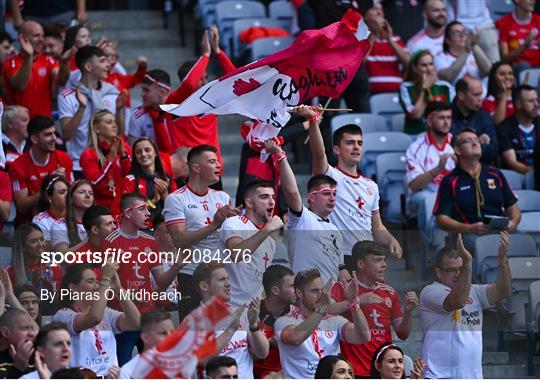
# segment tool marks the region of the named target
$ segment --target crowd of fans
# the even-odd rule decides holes
[[[281,138],[263,142],[271,158],[263,163],[247,145],[242,150],[243,168],[236,203],[222,188],[223,152],[218,139],[218,116],[175,117],[160,110],[159,104],[181,102],[208,82],[207,69],[212,56],[225,74],[236,68],[222,49],[217,25],[203,32],[200,57],[181,63],[177,73],[181,85],[173,90],[170,75],[139,56],[135,73],[127,74],[112,43],[104,37],[94,41],[86,25],[85,0],[79,0],[74,11],[62,2],[10,1],[5,30],[0,34],[2,141],[0,181],[0,221],[5,239],[12,239],[13,246],[0,254],[10,256],[10,265],[0,270],[0,378],[137,378],[141,353],[158,345],[175,327],[171,312],[184,321],[194,309],[220,295],[227,303],[232,315],[216,331],[217,355],[201,363],[195,376],[211,378],[354,378],[482,378],[482,311],[509,297],[511,285],[507,254],[510,233],[517,229],[522,215],[501,167],[527,174],[540,166],[538,83],[518,83],[522,70],[540,67],[540,15],[534,13],[535,0],[514,0],[515,11],[493,22],[486,0],[425,0],[418,6],[426,25],[406,42],[395,32],[384,14],[386,3],[327,0],[291,1],[291,12],[296,12],[297,27],[324,26],[339,19],[348,8],[360,9],[371,32],[372,47],[343,98],[355,112],[369,112],[369,94],[398,92],[405,115],[404,132],[416,136],[406,153],[406,217],[417,219],[420,231],[430,228],[424,202],[429,194],[438,193],[433,213],[438,228],[449,232],[448,243],[434,258],[434,281],[417,295],[413,288],[401,295],[385,280],[388,256],[397,261],[409,254],[381,219],[378,183],[359,172],[363,145],[362,125],[347,124],[330,135],[329,118],[319,106],[294,106],[294,124],[283,129],[286,138],[308,137],[313,171],[304,198]],[[486,216],[508,218],[500,234],[496,283],[471,284],[475,238],[491,232]],[[414,313],[419,314],[424,332],[421,355],[406,369],[407,353],[392,342],[392,330],[401,341],[409,338]],[[86,252],[132,252],[127,261],[94,261]],[[162,261],[142,260],[138,253],[175,252]],[[142,105],[132,107],[129,89],[141,86]],[[284,227],[288,232],[285,261],[277,263]],[[50,251],[65,262],[51,264]],[[73,252],[79,262],[67,263]]]

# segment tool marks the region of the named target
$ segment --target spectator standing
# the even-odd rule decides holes
[[[426,378],[482,378],[482,339],[483,309],[494,306],[511,294],[511,275],[508,260],[508,251],[509,235],[504,231],[500,233],[501,240],[498,252],[499,263],[496,283],[479,285],[471,284],[472,268],[472,256],[465,248],[459,234],[457,239],[456,250],[444,248],[437,254],[435,272],[437,281],[423,289],[420,296],[420,314],[423,330],[422,357],[426,364]]]
[[[513,92],[513,100],[516,111],[514,115],[503,121],[497,128],[500,144],[500,148],[504,164],[509,169],[525,174],[534,168],[534,157],[535,151],[540,150],[539,146],[540,122],[538,115],[539,105],[537,92],[533,87],[526,85],[520,85]],[[537,166],[537,171],[540,170]]]
[[[283,221],[279,216],[274,215],[275,197],[273,186],[269,183],[261,181],[253,181],[246,187],[245,196],[245,214],[228,217],[221,225],[220,248],[222,255],[226,255],[227,250],[233,253],[232,262],[225,265],[231,279],[231,305],[244,305],[260,294],[262,289],[262,278],[265,271],[272,262],[277,244],[271,234],[283,228]]]
[[[73,247],[73,252],[86,252],[88,251],[93,252],[98,251],[104,239],[116,229],[116,225],[113,217],[111,214],[110,210],[103,206],[97,205],[93,205],[84,212],[82,219],[82,223],[87,235],[87,240]],[[95,267],[94,270],[99,279],[101,272],[101,265],[98,263],[94,266],[99,267],[98,271]]]
[[[511,232],[518,226],[522,214],[517,204],[517,199],[511,190],[503,174],[497,168],[481,163],[480,159],[481,153],[480,138],[475,130],[468,128],[464,128],[452,136],[452,143],[457,159],[457,163],[455,169],[443,178],[439,186],[436,202],[433,210],[439,227],[452,233],[464,233],[465,246],[472,247],[475,236],[489,233],[486,215],[502,216],[506,215],[509,219],[506,229]]]
[[[361,309],[358,294],[358,285],[355,273],[353,270],[352,278],[344,287],[343,291],[346,301],[346,308],[351,311],[353,324],[340,315],[335,315],[344,310],[342,303],[330,303],[329,290],[325,288],[318,270],[314,268],[296,274],[294,286],[299,306],[285,316],[279,318],[275,324],[276,339],[278,344],[281,362],[283,369],[283,376],[290,378],[313,378],[320,360],[325,355],[334,355],[338,353],[340,340],[352,344],[362,344],[368,342],[371,336],[365,316]]]
[[[453,87],[448,82],[439,80],[434,66],[432,53],[428,50],[420,50],[413,53],[406,75],[406,81],[401,84],[400,89],[400,102],[406,113],[404,132],[411,134],[417,134],[425,131],[426,125],[424,116],[427,107],[430,103],[437,102],[450,105],[455,95]]]
[[[17,217],[15,221],[16,225],[30,220],[36,209],[40,195],[39,191],[41,184],[43,178],[50,174],[60,175],[65,177],[69,181],[73,181],[73,163],[69,155],[56,149],[56,136],[54,122],[49,118],[41,116],[37,116],[31,120],[28,126],[28,132],[32,145],[30,149],[25,152],[10,165],[9,172],[13,188],[13,197],[17,210]]]
[[[478,44],[478,35],[466,30],[463,24],[455,21],[447,25],[445,29],[443,49],[435,58],[435,65],[439,78],[454,84],[460,79],[467,75],[476,78],[480,78],[488,74],[491,67],[491,62]]]
[[[213,255],[219,250],[220,228],[227,217],[238,215],[239,211],[230,206],[231,199],[229,195],[222,191],[210,189],[209,186],[218,182],[221,166],[218,160],[216,147],[201,145],[190,149],[188,155],[189,179],[186,185],[168,196],[165,200],[163,216],[176,248],[191,252],[189,259],[190,263],[183,267],[178,276],[178,282],[182,287],[183,298],[179,302],[180,321],[201,303],[197,290],[193,283],[193,273],[198,264],[193,258],[192,254],[196,250],[201,253],[208,249]]]
[[[368,10],[364,19],[372,34],[374,39],[371,50],[365,59],[365,66],[368,76],[372,94],[387,92],[398,92],[402,79],[402,71],[399,66],[406,67],[410,59],[410,55],[405,48],[405,44],[398,35],[394,34],[391,25],[384,17],[383,9],[381,4],[377,4]]]
[[[448,20],[453,21],[458,21],[463,24],[465,28],[473,32],[478,35],[478,42],[481,48],[492,63],[500,60],[499,50],[497,43],[497,31],[490,14],[489,5],[489,0],[446,0],[448,15]]]
[[[512,99],[512,91],[515,87],[515,79],[512,67],[508,64],[501,61],[493,64],[489,73],[488,82],[487,95],[482,104],[482,109],[487,112],[492,116],[494,124],[499,124],[505,119],[513,115],[515,111]]]
[[[419,50],[429,49],[433,57],[443,50],[444,31],[447,20],[447,14],[444,2],[444,0],[424,0],[422,15],[426,24],[426,28],[421,30],[408,40],[406,47],[408,51],[413,54]]]
[[[424,215],[424,200],[428,194],[436,192],[441,181],[455,166],[454,150],[451,145],[451,136],[449,132],[451,127],[452,113],[450,106],[440,103],[431,103],[425,111],[428,128],[426,133],[420,135],[409,147],[406,152],[407,163],[406,174],[406,180],[409,190],[407,194],[407,213],[408,217],[418,216],[418,229],[425,230],[428,226],[429,215]]]
[[[370,372],[369,363],[372,356],[376,349],[382,342],[392,342],[392,327],[399,339],[404,340],[409,336],[412,325],[411,313],[418,305],[418,296],[413,292],[406,292],[404,310],[401,309],[398,293],[390,286],[384,283],[386,270],[386,256],[387,250],[379,243],[368,241],[360,241],[355,244],[352,254],[355,265],[355,271],[359,275],[357,287],[359,306],[366,318],[371,334],[371,340],[362,344],[350,344],[346,342],[341,342],[341,352],[349,360],[353,366],[356,376],[369,376]],[[347,301],[347,296],[341,284],[337,283],[332,288],[332,298],[337,302]],[[348,312],[345,316],[352,322],[352,317]]]
[[[451,133],[454,135],[463,128],[472,128],[478,133],[480,141],[482,154],[481,159],[483,163],[492,163],[496,161],[499,149],[499,144],[495,127],[492,119],[488,113],[481,109],[482,101],[482,85],[480,81],[474,78],[466,77],[458,81],[456,85],[456,95],[452,107],[452,124]]]
[[[499,32],[499,45],[501,53],[501,59],[506,62],[512,63],[518,72],[529,67],[540,67],[540,15],[534,12],[535,1],[527,0],[514,0],[515,7],[513,12],[502,17],[496,22],[497,28]]]
[[[3,75],[5,79],[8,104],[20,105],[29,109],[30,118],[39,115],[48,117],[52,116],[52,97],[58,86],[65,84],[68,78],[68,70],[67,61],[62,61],[62,68],[60,72],[58,60],[43,54],[44,42],[44,32],[42,26],[34,21],[27,21],[21,27],[19,35],[19,41],[21,45],[21,52],[3,62]]]

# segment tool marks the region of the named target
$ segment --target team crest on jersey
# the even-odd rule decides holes
[[[333,337],[333,331],[329,330],[326,330],[324,333],[326,337],[330,339],[331,338]]]
[[[368,193],[371,197],[373,194],[373,190],[372,189],[368,187],[367,190]]]
[[[38,69],[38,74],[39,76],[44,77],[46,76],[47,72],[46,68],[42,68],[44,67]]]
[[[218,201],[215,205],[218,210],[219,208],[223,207],[223,204],[219,202]]]
[[[497,188],[496,187],[495,180],[491,178],[488,178],[487,180],[488,188],[492,190]]]
[[[109,99],[105,99],[103,102],[104,106],[108,108],[111,106],[111,101]]]
[[[384,300],[385,303],[388,308],[392,308],[392,300],[388,297],[387,296]]]

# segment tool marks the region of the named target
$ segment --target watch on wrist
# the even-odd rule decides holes
[[[260,330],[260,327],[258,322],[255,326],[249,326],[249,331],[252,332],[256,332]]]

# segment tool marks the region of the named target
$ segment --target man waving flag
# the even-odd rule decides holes
[[[340,21],[319,30],[307,30],[301,33],[291,46],[270,56],[237,69],[226,75],[205,85],[179,105],[169,104],[160,106],[163,110],[179,116],[189,116],[203,114],[240,114],[278,128],[283,127],[291,117],[286,107],[292,107],[316,96],[337,97],[345,90],[353,78],[370,46],[367,37],[369,33],[359,13],[349,9]]]

